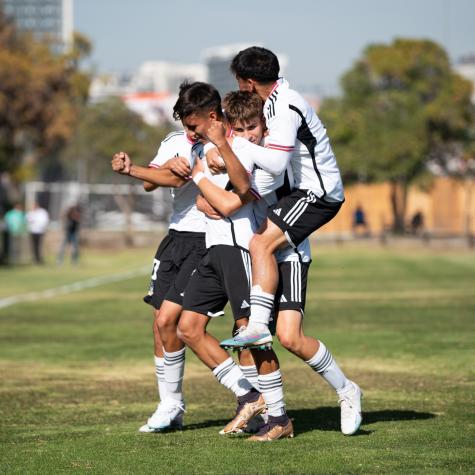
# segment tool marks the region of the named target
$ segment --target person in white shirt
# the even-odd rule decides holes
[[[209,322],[229,301],[233,314],[235,326],[245,325],[249,314],[250,266],[248,244],[256,229],[253,209],[252,198],[258,196],[252,188],[251,176],[254,166],[249,155],[241,155],[238,141],[231,146],[227,141],[219,94],[213,86],[201,83],[193,83],[176,105],[175,112],[187,128],[217,145],[226,166],[226,153],[238,154],[240,166],[247,172],[242,182],[231,183],[226,173],[214,175],[205,167],[200,169],[201,162],[196,164],[192,172],[193,180],[204,194],[209,186],[215,191],[226,193],[225,189],[236,189],[242,184],[239,195],[243,200],[235,208],[227,210],[227,215],[207,219],[206,240],[208,251],[191,278],[185,292],[182,315],[178,327],[179,335],[205,365],[209,367],[220,383],[235,393],[238,403],[235,417],[222,429],[221,434],[241,432],[253,417],[268,408],[270,417],[271,412],[275,412],[276,417],[285,421],[289,436],[293,436],[292,425],[285,411],[278,360],[272,349],[253,351],[262,394],[256,390],[240,368],[207,329]],[[261,387],[261,379],[265,382]]]
[[[154,308],[154,357],[160,402],[155,412],[139,430],[141,432],[160,432],[171,429],[181,429],[183,422],[183,415],[185,408],[182,386],[185,361],[185,346],[177,336],[177,327],[182,308],[184,291],[192,274],[206,251],[205,240],[205,215],[196,208],[196,198],[199,192],[194,183],[173,173],[182,159],[190,170],[196,160],[200,160],[203,148],[196,135],[186,130],[171,133],[163,140],[156,155],[147,168],[135,165],[125,152],[116,153],[112,160],[112,170],[142,180],[147,191],[152,191],[159,186],[169,187],[173,200],[173,210],[170,221],[168,234],[159,245],[153,261],[151,279],[148,293],[143,300]]]
[[[30,236],[33,259],[36,264],[44,264],[43,252],[42,248],[44,235],[47,229],[49,222],[49,215],[46,209],[42,208],[38,203],[35,202],[31,210],[27,212],[26,216],[27,226]]]
[[[282,346],[304,361],[316,372],[337,392],[341,409],[341,430],[346,435],[356,431],[361,422],[361,406],[353,403],[345,398],[346,393],[354,388],[354,383],[346,377],[323,342],[304,334],[303,327],[308,271],[311,262],[310,245],[307,238],[297,248],[287,247],[278,251],[276,257],[278,265],[279,281],[274,301],[276,325],[276,334]],[[235,137],[242,137],[254,144],[265,145],[264,137],[265,123],[262,113],[262,101],[257,94],[245,91],[236,91],[228,94],[223,101],[224,110]],[[253,172],[253,185],[262,199],[254,201],[254,213],[259,227],[265,221],[268,207],[272,207],[278,200],[281,195],[289,192],[282,188],[293,188],[293,179],[290,167],[281,175],[276,177],[260,168],[255,168]],[[219,190],[208,189],[206,195],[216,210],[222,213],[240,204],[241,200],[236,194],[229,192],[223,193]],[[223,341],[222,345],[227,347],[228,341]]]

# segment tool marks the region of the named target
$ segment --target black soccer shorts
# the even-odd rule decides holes
[[[294,190],[292,193],[282,198],[273,206],[268,210],[268,218],[283,231],[290,245],[295,248],[302,242],[312,233],[328,222],[337,214],[343,203],[341,202],[330,202],[319,198],[310,190]]]
[[[295,310],[300,312],[303,317],[305,307],[308,271],[311,262],[305,263],[298,261],[286,261],[278,264],[279,282],[275,295],[274,306],[276,315],[280,310]]]
[[[235,321],[241,318],[249,317],[250,313],[251,260],[248,251],[240,248],[226,245],[217,245],[211,247],[193,274],[186,289],[183,304],[183,309],[195,312],[212,317],[223,310],[229,300]]]
[[[184,232],[169,230],[169,234],[163,239],[158,248],[153,262],[153,266],[149,290],[148,294],[144,297],[144,301],[152,306],[158,310],[165,299],[179,305],[183,305],[183,294],[192,274],[205,254],[206,254],[205,233]]]

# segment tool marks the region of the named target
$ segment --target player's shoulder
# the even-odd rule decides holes
[[[184,130],[179,130],[181,131],[175,131],[171,132],[162,140],[162,144],[172,143],[177,141],[181,142],[186,140],[186,135]]]

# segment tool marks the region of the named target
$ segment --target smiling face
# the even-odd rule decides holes
[[[213,112],[202,112],[198,113],[193,113],[183,118],[182,123],[187,133],[191,140],[196,141],[198,140],[204,143],[207,141],[206,132],[211,124],[212,121],[217,119],[217,114]]]
[[[233,125],[233,131],[234,135],[240,137],[244,138],[252,143],[259,145],[264,135],[264,125],[263,121],[261,117],[254,117],[247,121],[236,121]]]

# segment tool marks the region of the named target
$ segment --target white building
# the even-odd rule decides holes
[[[475,102],[475,52],[460,59],[460,61],[456,64],[455,68],[456,72],[465,78],[472,82],[472,102]]]
[[[3,0],[5,14],[9,17],[13,18],[17,27],[21,31],[31,31],[37,38],[46,37],[51,38],[54,42],[58,51],[63,51],[67,50],[72,46],[73,38],[73,0]]]

